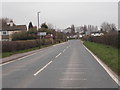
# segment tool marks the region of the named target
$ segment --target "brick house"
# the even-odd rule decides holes
[[[0,41],[11,41],[12,39],[11,35],[16,32],[27,31],[27,29],[26,25],[16,25],[12,22],[14,21],[12,21],[11,20],[9,24],[5,26],[1,26],[0,29]]]

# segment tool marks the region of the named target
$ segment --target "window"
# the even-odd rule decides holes
[[[2,33],[3,35],[7,35],[7,31],[3,31]]]

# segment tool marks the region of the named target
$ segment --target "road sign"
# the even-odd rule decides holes
[[[46,34],[46,32],[38,32],[38,35],[43,36],[47,35]]]

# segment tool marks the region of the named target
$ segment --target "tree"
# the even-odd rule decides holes
[[[48,25],[47,27],[46,23],[44,23],[41,25],[41,29],[42,28],[48,29]]]
[[[0,27],[4,26],[8,26],[7,25],[10,21],[12,19],[6,18],[1,18],[0,21]]]
[[[75,28],[73,24],[71,27],[71,34],[74,35],[75,33]]]
[[[101,29],[105,32],[113,32],[117,31],[117,29],[115,25],[116,24],[111,23],[113,24],[109,24],[108,22],[103,22],[101,26]]]
[[[49,29],[54,29],[54,26],[50,23],[47,24],[48,28]]]
[[[84,25],[83,30],[84,33],[88,32],[87,31],[87,27],[88,26]]]
[[[81,32],[80,29],[80,27],[76,27],[76,32]]]
[[[32,22],[30,22],[28,26],[28,30],[29,29],[33,28]]]
[[[28,32],[26,33],[31,34],[37,34],[37,28],[30,28]]]

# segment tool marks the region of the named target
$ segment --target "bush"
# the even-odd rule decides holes
[[[17,51],[31,48],[38,47],[39,46],[35,40],[28,40],[24,41],[13,41],[9,42],[8,40],[8,42],[4,41],[2,43],[2,52],[6,52]]]
[[[118,34],[104,34],[106,35],[96,37],[90,36],[84,37],[83,40],[87,40],[92,42],[99,43],[112,46],[113,47],[118,48]]]
[[[25,31],[19,32],[12,34],[12,39],[13,41],[20,40],[28,40],[37,39],[38,38],[37,33],[33,28],[33,30],[31,29],[27,32]]]
[[[35,40],[26,40],[22,41],[24,40],[20,41],[9,41],[11,42],[7,41],[3,41],[2,44],[2,52],[12,52],[22,50],[31,48],[38,47],[45,45],[51,45],[52,43],[52,41],[48,39],[39,39],[41,40],[37,39]]]

